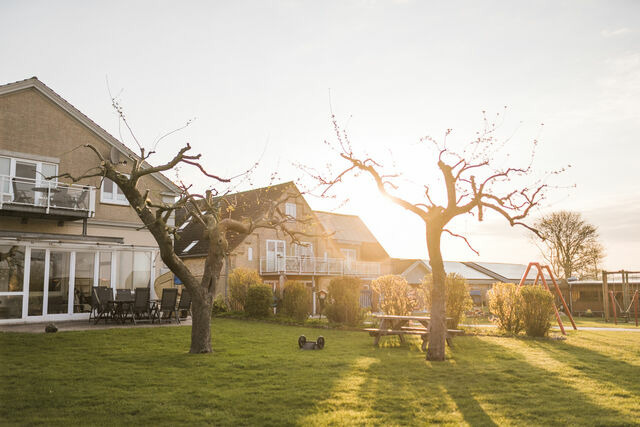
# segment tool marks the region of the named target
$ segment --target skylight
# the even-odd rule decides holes
[[[187,220],[182,224],[181,225],[178,229],[180,231],[184,229],[190,222],[190,219]]]
[[[183,253],[186,253],[190,251],[199,241],[200,240],[195,240],[189,244],[183,251]]]

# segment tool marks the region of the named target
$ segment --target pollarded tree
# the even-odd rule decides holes
[[[431,330],[427,355],[427,360],[442,361],[445,357],[446,320],[445,309],[445,272],[441,249],[441,240],[444,233],[462,239],[475,252],[465,237],[455,233],[447,227],[454,218],[469,214],[476,215],[481,222],[488,210],[503,218],[512,226],[522,226],[537,234],[536,229],[523,221],[543,198],[546,187],[542,179],[534,179],[531,185],[515,183],[525,178],[531,180],[532,168],[537,141],[533,140],[528,165],[521,167],[514,166],[506,167],[495,166],[497,155],[508,140],[498,141],[495,135],[498,126],[484,118],[484,129],[460,152],[456,152],[447,147],[447,139],[452,131],[448,128],[441,143],[430,137],[421,138],[421,142],[429,144],[434,150],[435,157],[433,167],[441,175],[443,202],[438,202],[433,195],[432,183],[421,183],[421,195],[418,200],[411,201],[400,193],[399,173],[386,171],[382,161],[365,155],[356,154],[346,133],[332,116],[336,140],[332,143],[326,142],[344,162],[345,166],[337,171],[329,170],[328,174],[311,171],[312,176],[319,182],[324,196],[333,195],[332,190],[349,176],[362,174],[369,177],[376,185],[380,193],[393,202],[419,217],[425,224],[427,249],[433,277],[433,286],[431,290]],[[393,219],[388,224],[393,227]],[[555,174],[561,171],[549,172]]]
[[[135,137],[116,99],[112,99],[113,105],[138,146],[140,154],[123,160],[112,158],[94,145],[88,144],[83,146],[95,154],[99,165],[78,176],[64,173],[57,176],[77,182],[92,177],[108,178],[118,186],[146,228],[157,242],[162,261],[182,282],[192,295],[192,314],[191,353],[212,353],[210,323],[213,301],[228,248],[228,235],[233,232],[243,235],[249,235],[257,228],[272,228],[283,232],[296,242],[301,235],[311,235],[302,230],[294,230],[291,223],[297,220],[287,215],[281,207],[291,196],[287,194],[270,195],[268,186],[261,198],[268,206],[260,218],[230,218],[229,211],[234,207],[233,195],[211,187],[203,195],[190,191],[191,186],[181,184],[178,200],[173,203],[152,202],[149,192],[141,182],[149,174],[166,172],[185,165],[196,167],[218,186],[228,184],[233,178],[225,178],[209,173],[201,163],[201,154],[191,155],[189,143],[180,149],[171,160],[161,165],[153,167],[146,162],[155,150],[145,150]],[[178,210],[187,210],[185,219],[192,218],[204,226],[204,236],[209,246],[202,279],[198,280],[174,251],[173,239],[176,233],[176,228],[168,224],[172,214]]]
[[[539,230],[542,241],[541,253],[554,269],[554,273],[558,276],[567,279],[575,273],[583,273],[595,270],[597,275],[597,267],[604,257],[604,249],[598,241],[599,237],[596,227],[584,220],[580,213],[567,211],[557,211],[543,217],[535,223],[535,227]]]

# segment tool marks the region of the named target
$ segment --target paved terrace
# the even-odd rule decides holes
[[[174,322],[151,323],[147,322],[135,324],[128,323],[123,325],[119,323],[109,323],[105,324],[103,320],[99,324],[90,323],[86,320],[78,321],[79,320],[70,321],[33,323],[29,323],[6,325],[0,325],[0,332],[31,333],[45,333],[45,326],[52,323],[58,328],[58,332],[67,331],[99,330],[106,329],[131,328],[167,327],[186,326],[191,326],[191,317],[182,321],[179,325]]]

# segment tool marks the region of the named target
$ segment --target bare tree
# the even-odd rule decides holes
[[[536,222],[535,227],[539,230],[542,241],[539,247],[543,256],[553,268],[556,275],[567,279],[575,273],[586,273],[593,270],[597,272],[597,268],[604,257],[604,249],[598,241],[599,236],[596,227],[585,221],[580,213],[567,211],[558,211],[545,216]]]
[[[536,233],[536,229],[522,222],[543,198],[546,186],[540,178],[530,186],[525,185],[516,189],[515,177],[530,177],[537,141],[534,140],[528,167],[491,167],[494,156],[508,141],[498,141],[494,135],[497,127],[485,117],[483,130],[478,132],[476,138],[458,154],[447,147],[447,138],[451,133],[451,128],[446,131],[441,143],[430,137],[422,138],[422,142],[435,149],[435,166],[441,175],[444,201],[439,204],[432,192],[432,184],[426,183],[420,185],[422,195],[418,200],[410,201],[400,194],[399,174],[386,172],[381,160],[355,153],[346,132],[338,124],[336,118],[332,116],[336,139],[333,143],[325,142],[345,163],[344,168],[323,173],[312,170],[307,170],[320,184],[322,195],[336,195],[328,193],[350,175],[364,174],[373,181],[382,195],[422,219],[426,228],[426,240],[434,284],[431,291],[431,322],[427,360],[442,361],[445,357],[446,320],[445,315],[445,272],[441,250],[441,240],[444,233],[464,240],[471,250],[475,252],[466,237],[455,233],[447,227],[453,218],[467,214],[476,215],[481,222],[488,210],[507,220],[511,226],[522,226]]]
[[[208,172],[201,163],[201,154],[191,155],[189,143],[180,149],[171,160],[161,165],[153,167],[146,162],[153,153],[160,139],[156,141],[152,150],[146,151],[135,137],[117,101],[113,98],[113,106],[138,146],[140,154],[131,156],[128,160],[117,161],[94,145],[88,144],[83,146],[95,154],[98,165],[77,176],[66,173],[59,174],[58,178],[67,178],[75,182],[92,177],[108,178],[119,187],[147,230],[151,233],[158,245],[162,261],[182,282],[192,295],[192,314],[191,353],[212,353],[210,323],[213,300],[228,249],[228,235],[233,232],[248,236],[257,228],[272,228],[283,232],[297,242],[300,235],[310,235],[304,231],[291,230],[291,223],[296,220],[285,214],[280,207],[288,198],[287,194],[276,199],[265,193],[264,202],[270,204],[259,219],[230,218],[229,207],[233,205],[233,195],[212,188],[201,194],[192,193],[190,185],[181,184],[178,200],[173,203],[154,202],[141,180],[150,174],[167,172],[181,165],[193,166],[217,185],[227,185],[236,177],[226,178]],[[186,210],[186,215],[201,223],[205,230],[203,238],[208,240],[209,247],[202,279],[198,280],[174,251],[173,239],[176,233],[176,228],[167,224],[174,211],[180,209]],[[252,168],[240,175],[247,175]]]

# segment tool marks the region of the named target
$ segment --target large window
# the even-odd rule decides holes
[[[70,252],[51,251],[49,256],[48,285],[48,295],[47,314],[63,314],[68,313],[69,299],[70,263]]]
[[[119,289],[129,289],[133,290],[138,287],[149,287],[151,276],[151,252],[118,251],[118,262],[117,266],[118,274],[116,286]]]
[[[124,194],[120,188],[110,179],[105,177],[102,184],[101,189],[101,202],[106,203],[123,205],[127,205],[129,204]]]
[[[95,271],[95,254],[91,252],[77,252],[75,258],[74,293],[74,313],[89,312],[91,308],[91,289],[94,283]]]
[[[24,246],[20,246],[0,245],[0,319],[13,319],[22,317],[22,310],[24,274],[24,268],[25,250]]]
[[[30,263],[28,313],[29,316],[40,316],[44,314],[43,310],[44,306],[44,295],[45,267],[46,251],[43,249],[32,249]]]

